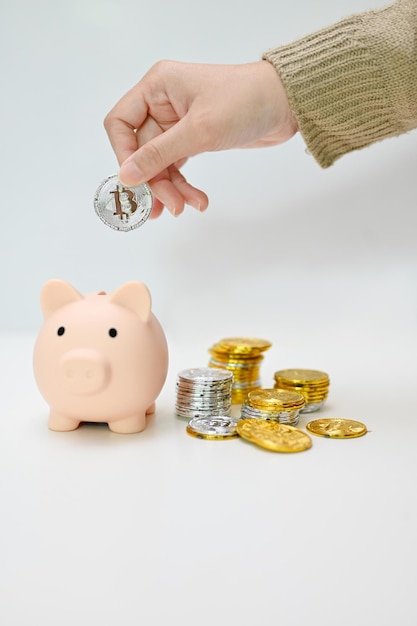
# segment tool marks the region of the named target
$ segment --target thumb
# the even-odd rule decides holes
[[[182,159],[184,159],[199,152],[197,145],[198,141],[198,134],[190,132],[189,126],[183,118],[172,127],[159,135],[148,141],[122,163],[119,173],[119,181],[127,186],[136,186],[150,180],[162,172],[171,165]]]

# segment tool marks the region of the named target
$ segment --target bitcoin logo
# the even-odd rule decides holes
[[[112,175],[105,179],[100,185],[95,193],[94,202],[94,207],[97,214],[102,221],[108,226],[116,230],[123,231],[129,231],[139,227],[147,220],[152,210],[153,200],[149,185],[145,183],[135,187],[125,187],[119,180],[117,175]]]
[[[290,425],[283,424],[275,421],[269,421],[256,418],[245,418],[237,421],[237,432],[243,438],[261,447],[272,451],[286,453],[292,453],[307,450],[312,446],[311,438],[304,432]]]
[[[114,195],[115,205],[116,209],[113,215],[117,215],[121,220],[126,219],[135,212],[137,208],[137,204],[134,199],[134,195],[133,191],[129,189],[116,187],[116,190],[109,192]]]
[[[359,437],[367,433],[366,425],[359,421],[342,418],[321,418],[307,423],[306,427],[308,431],[316,435],[329,438],[352,438]]]

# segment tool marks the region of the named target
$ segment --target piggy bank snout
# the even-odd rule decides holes
[[[110,364],[100,352],[89,349],[78,349],[66,353],[60,358],[59,367],[61,380],[65,388],[69,391],[75,394],[93,394],[98,392],[106,387],[110,379],[111,371]]]

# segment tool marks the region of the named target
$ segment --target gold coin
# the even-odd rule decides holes
[[[261,447],[271,451],[287,453],[297,452],[306,450],[310,448],[312,444],[311,438],[304,432],[292,426],[273,421],[269,421],[255,418],[244,418],[237,422],[237,431],[242,438]]]
[[[246,390],[236,389],[232,389],[232,403],[235,404],[241,404],[246,399],[250,389]]]
[[[293,383],[289,383],[288,381],[279,379],[281,380],[275,380],[275,385],[284,389],[329,389],[329,383],[299,383],[298,381]]]
[[[317,383],[321,382],[324,383],[329,383],[329,377],[327,373],[321,371],[308,369],[286,369],[284,370],[280,370],[274,373],[275,380],[282,380],[286,382],[294,383],[298,383],[302,384],[307,383],[314,381]]]
[[[248,400],[251,406],[256,407],[277,407],[284,408],[304,406],[305,402],[303,395],[297,392],[279,389],[258,389],[250,392],[248,395]]]
[[[221,363],[229,363],[233,364],[237,367],[246,367],[249,365],[257,365],[261,363],[264,358],[262,354],[258,352],[254,353],[241,354],[218,350],[211,348],[208,353],[212,356],[213,361]]]
[[[306,392],[302,390],[298,390],[297,393],[301,394],[305,399],[307,401],[319,401],[324,399],[327,397],[328,393],[316,393]],[[276,389],[280,389],[282,388],[278,388]]]
[[[272,346],[271,342],[260,338],[244,337],[233,337],[220,340],[215,347],[221,351],[227,351],[233,353],[263,352]]]
[[[306,400],[309,399],[315,399],[317,400],[326,398],[328,395],[328,391],[322,392],[312,392],[293,388],[295,389],[286,389],[287,391],[291,391],[296,392],[302,395]],[[277,389],[283,389],[285,388],[279,387],[274,387]]]
[[[316,435],[328,438],[352,438],[359,437],[366,434],[367,430],[366,425],[361,422],[354,420],[342,418],[321,418],[307,423],[306,427],[308,431]]]
[[[253,389],[253,387],[259,387],[258,376],[236,376],[234,371],[233,373],[234,377],[235,387],[239,387],[239,383],[242,384],[250,385],[251,389]]]

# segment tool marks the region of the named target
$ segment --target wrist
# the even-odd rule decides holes
[[[271,62],[265,59],[260,61],[266,78],[266,82],[268,93],[268,100],[274,108],[278,123],[281,129],[281,133],[283,137],[283,141],[290,139],[293,135],[297,133],[299,129],[298,122],[291,108],[287,92],[283,82],[277,70]]]

